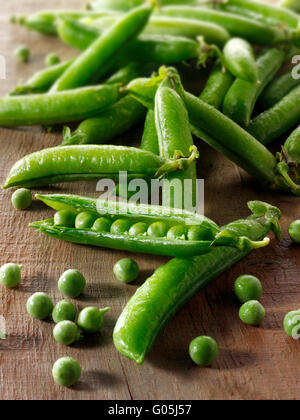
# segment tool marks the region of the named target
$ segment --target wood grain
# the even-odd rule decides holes
[[[299,343],[287,337],[282,328],[284,313],[300,307],[299,275],[300,247],[292,246],[286,231],[290,222],[300,215],[299,199],[293,197],[260,190],[256,182],[223,157],[204,145],[200,144],[201,157],[199,167],[200,176],[205,177],[206,215],[222,224],[248,214],[246,202],[253,199],[260,199],[278,205],[283,212],[284,239],[279,245],[274,239],[269,247],[254,253],[227,272],[188,302],[171,321],[160,335],[144,365],[139,367],[123,357],[114,349],[111,336],[115,322],[122,309],[138,285],[125,286],[116,280],[112,272],[113,265],[124,253],[67,244],[44,236],[27,227],[29,222],[49,217],[51,211],[35,201],[30,211],[17,212],[12,209],[10,202],[11,191],[0,192],[0,223],[2,234],[0,245],[0,264],[10,261],[24,264],[22,285],[13,291],[0,290],[0,314],[5,317],[9,339],[0,342],[0,399],[36,399],[40,400],[111,399],[299,399],[300,365]],[[48,292],[56,303],[62,297],[57,289],[57,280],[64,269],[78,268],[87,277],[88,285],[85,295],[75,302],[78,309],[91,304],[113,307],[107,316],[103,332],[71,348],[62,347],[53,341],[51,323],[34,321],[26,314],[25,302],[34,291]],[[64,60],[76,53],[57,41],[8,24],[9,15],[13,12],[33,12],[45,6],[37,0],[11,0],[2,5],[0,20],[0,54],[5,56],[7,64],[7,80],[0,80],[0,94],[5,94],[14,87],[20,78],[24,80],[43,65],[44,56],[49,52],[58,52]],[[38,128],[23,130],[0,130],[0,177],[3,182],[10,167],[17,159],[30,152],[60,143],[60,134],[47,134]],[[243,273],[252,273],[262,279],[264,290],[262,301],[267,311],[266,319],[260,328],[247,327],[238,320],[238,305],[232,293],[234,278]],[[191,339],[200,334],[212,335],[220,346],[220,356],[212,368],[204,369],[194,366],[188,356],[188,344]],[[51,375],[52,363],[62,355],[70,355],[78,359],[84,371],[79,383],[73,389],[62,389],[54,385]],[[161,257],[134,256],[142,270],[140,283],[157,267],[167,260]],[[44,191],[60,191],[95,196],[95,182],[66,185]],[[21,43],[27,43],[32,48],[32,58],[29,64],[16,64],[12,54],[13,47]],[[67,7],[64,0],[53,0],[50,7]],[[68,7],[80,7],[82,0],[68,0]],[[129,135],[119,140],[126,144],[133,136]],[[136,142],[141,133],[136,130]]]

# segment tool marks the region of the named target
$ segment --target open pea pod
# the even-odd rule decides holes
[[[66,226],[56,223],[56,218],[31,223],[30,226],[50,236],[70,242],[86,245],[90,245],[114,249],[170,256],[186,257],[204,254],[209,252],[216,246],[228,246],[237,248],[241,250],[249,250],[269,245],[269,239],[265,238],[261,241],[253,241],[245,236],[238,236],[234,231],[220,228],[212,221],[204,216],[182,210],[165,207],[97,199],[79,196],[58,194],[56,195],[36,195],[40,200],[57,211],[66,210],[75,215],[73,224]],[[81,223],[84,218],[89,222]]]

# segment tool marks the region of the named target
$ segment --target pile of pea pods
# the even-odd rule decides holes
[[[300,197],[300,72],[294,57],[300,54],[300,9],[298,0],[283,0],[280,6],[255,0],[91,0],[83,10],[44,10],[29,16],[19,15],[11,16],[11,23],[59,39],[79,52],[74,59],[64,62],[53,52],[45,58],[46,67],[0,100],[0,126],[11,127],[40,125],[62,129],[62,144],[29,154],[15,163],[8,174],[3,189],[18,187],[11,199],[15,208],[21,210],[29,207],[32,200],[30,189],[56,183],[96,180],[103,178],[117,180],[119,173],[126,171],[130,179],[181,181],[180,194],[169,194],[163,182],[161,205],[134,204],[117,199],[122,195],[117,187],[113,192],[114,198],[103,200],[67,194],[37,194],[36,198],[55,210],[54,218],[30,223],[31,227],[51,237],[75,243],[174,257],[166,264],[156,269],[129,301],[117,321],[113,335],[115,347],[120,353],[142,365],[159,332],[180,307],[200,289],[253,250],[270,244],[269,233],[273,232],[277,239],[281,240],[280,209],[260,201],[249,201],[250,216],[221,226],[190,208],[178,208],[178,195],[185,195],[185,180],[192,180],[192,203],[196,200],[197,163],[199,156],[197,145],[205,142],[256,178],[266,188]],[[243,275],[236,280],[234,291],[242,306],[238,315],[245,324],[258,325],[264,320],[265,311],[259,300],[262,294],[261,282],[255,276]],[[211,337],[197,337],[190,343],[190,356],[196,364],[207,366],[213,363],[218,353],[217,343]],[[180,73],[181,63],[193,68],[201,75],[204,67],[210,71],[202,92],[197,96],[183,86]],[[61,378],[67,369],[70,374],[67,387],[77,381],[81,371],[76,361],[66,358],[57,362],[53,369],[57,383],[63,385]],[[128,283],[136,278],[139,270],[135,262],[129,258],[114,267],[115,276]],[[144,124],[139,147],[111,144],[132,128]],[[287,315],[284,325],[287,334],[294,337],[300,328],[299,310]],[[3,268],[2,284],[14,288],[20,281],[17,267]],[[69,345],[81,337],[73,317],[60,321],[74,323],[66,327],[73,338],[64,342]],[[16,58],[30,64],[30,51],[25,45],[15,49]],[[289,230],[292,240],[300,244],[300,221],[294,221]],[[284,138],[277,154],[271,153],[269,145]],[[58,342],[64,331],[58,327],[54,333]]]

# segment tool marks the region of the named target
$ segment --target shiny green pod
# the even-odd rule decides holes
[[[249,82],[258,83],[258,68],[255,59],[254,52],[252,46],[248,42],[241,38],[236,37],[230,39],[225,45],[223,51],[223,56],[224,62],[228,70],[236,77],[240,79],[245,80]]]
[[[288,8],[296,12],[300,13],[300,4],[298,0],[281,0],[280,6]]]

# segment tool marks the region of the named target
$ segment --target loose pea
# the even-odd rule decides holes
[[[83,309],[79,314],[77,323],[80,328],[86,333],[96,333],[100,331],[102,327],[104,320],[104,314],[111,309],[108,307],[103,309],[99,309],[95,307],[90,306]]]
[[[259,300],[262,295],[262,286],[260,280],[254,276],[250,275],[240,275],[236,280],[234,286],[234,290],[235,294],[240,301],[240,302],[244,303],[251,300]]]
[[[60,63],[60,59],[58,55],[51,53],[52,54],[48,54],[45,59],[45,64],[47,67],[51,67],[52,66]]]
[[[168,226],[163,222],[154,222],[156,223],[151,224],[148,229],[148,235],[151,236],[155,237],[162,238],[166,236],[168,231]]]
[[[263,322],[265,315],[265,310],[263,306],[256,300],[252,300],[247,302],[242,305],[239,311],[239,316],[242,322],[243,322],[248,325],[252,325],[254,326],[259,325]]]
[[[63,273],[58,282],[58,288],[61,292],[64,295],[71,298],[75,298],[81,294],[86,284],[86,281],[84,277],[78,270],[70,269]]]
[[[64,357],[57,360],[54,365],[52,371],[53,378],[56,383],[61,386],[68,387],[72,386],[74,384],[78,381],[81,375],[81,368],[78,362],[74,359],[70,357]]]
[[[41,292],[37,292],[30,297],[27,302],[26,307],[29,314],[32,318],[39,319],[41,320],[47,318],[50,314],[51,313],[53,308],[53,304],[50,298],[47,294]]]
[[[92,227],[92,230],[100,233],[103,232],[110,232],[110,230],[112,223],[110,219],[103,217],[96,219]]]
[[[75,222],[76,216],[74,213],[69,210],[59,210],[54,216],[54,224],[60,226],[68,227],[71,228],[75,226]]]
[[[188,240],[193,241],[210,241],[214,239],[214,235],[212,231],[207,228],[200,225],[199,226],[195,225],[195,226],[190,227],[187,234]]]
[[[58,323],[62,321],[74,321],[76,317],[76,309],[74,305],[70,302],[66,300],[62,300],[56,304],[52,312],[52,316],[54,323]]]
[[[22,62],[27,62],[29,59],[30,55],[30,51],[28,47],[23,45],[22,46],[18,46],[14,51],[14,54],[17,59],[18,60]]]
[[[117,219],[111,226],[110,232],[113,234],[119,235],[129,231],[130,227],[131,224],[129,220],[125,219]]]
[[[22,265],[18,265],[13,263],[8,263],[3,265],[0,269],[0,284],[8,288],[16,287],[20,282],[21,278],[21,273]]]
[[[25,188],[20,188],[15,191],[12,195],[11,200],[13,207],[18,210],[22,210],[26,209],[31,205],[32,201],[32,196],[31,191]]]
[[[76,216],[75,225],[76,229],[91,229],[97,217],[95,214],[88,212],[81,212]]]
[[[82,337],[77,326],[74,322],[66,320],[67,321],[62,321],[60,322],[54,327],[53,332],[53,336],[56,341],[61,344],[68,346],[81,339]]]
[[[285,315],[284,321],[283,323],[286,334],[293,338],[298,339],[300,338],[300,310],[296,310],[290,312]]]
[[[300,220],[295,220],[297,221],[292,222],[290,226],[288,231],[291,238],[293,242],[297,243],[298,245],[300,242]]]
[[[148,228],[147,224],[143,222],[139,222],[130,227],[129,234],[129,235],[134,236],[142,235],[146,233]]]
[[[191,358],[197,365],[206,366],[210,366],[214,362],[218,355],[218,347],[216,341],[210,337],[206,336],[199,336],[193,340],[190,344],[189,349],[189,353]]]
[[[133,281],[138,277],[139,273],[139,268],[136,262],[130,258],[126,258],[119,260],[114,266],[113,271],[117,279],[125,283],[128,283]]]
[[[186,239],[187,229],[185,226],[178,225],[170,228],[167,234],[167,239],[171,240],[175,240],[179,239],[184,240]]]

